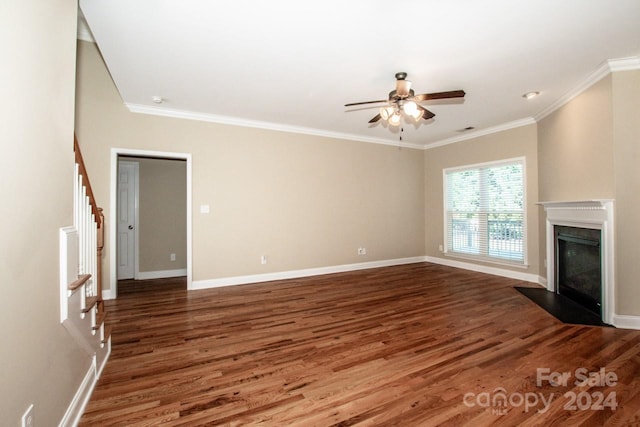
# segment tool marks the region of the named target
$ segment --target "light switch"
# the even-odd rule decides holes
[[[211,213],[210,212],[210,206],[208,205],[201,205],[200,208],[200,213],[205,214]]]

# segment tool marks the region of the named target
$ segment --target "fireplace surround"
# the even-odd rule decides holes
[[[571,236],[562,240],[561,245],[569,244],[576,248],[580,245],[593,245],[592,249],[585,248],[584,258],[590,258],[595,256],[597,250],[601,262],[599,274],[602,288],[598,291],[587,289],[586,303],[598,302],[602,321],[608,324],[613,324],[615,298],[614,267],[614,229],[613,200],[607,199],[593,199],[595,200],[540,202],[546,213],[546,251],[547,273],[547,287],[548,291],[563,293],[563,288],[558,289],[558,279],[557,238],[558,233]],[[579,270],[583,266],[573,266],[573,270]],[[600,300],[598,301],[596,292],[600,292]],[[590,270],[591,277],[597,273]],[[597,246],[594,242],[599,235]],[[562,281],[566,281],[566,277],[562,277]]]

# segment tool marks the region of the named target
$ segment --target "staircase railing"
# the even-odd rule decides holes
[[[74,200],[74,220],[78,233],[79,276],[91,275],[85,284],[85,291],[87,299],[97,304],[98,316],[104,316],[104,306],[102,296],[102,270],[101,265],[104,242],[104,216],[101,209],[97,205],[79,145],[76,137],[74,136],[75,167]]]
[[[105,324],[106,312],[102,297],[102,280],[101,267],[104,238],[104,218],[101,210],[97,205],[77,139],[74,134],[75,165],[74,163],[73,224],[59,229],[60,246],[60,322],[76,343],[80,355],[84,355],[91,361],[84,379],[59,425],[64,426],[74,426],[78,423],[96,383],[107,363],[111,350],[111,329]]]

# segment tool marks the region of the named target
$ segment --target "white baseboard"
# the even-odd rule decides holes
[[[246,284],[304,277],[359,270],[373,268],[407,264],[422,262],[426,261],[424,256],[415,257],[376,261],[325,267],[296,270],[271,273],[227,277],[225,278],[216,279],[192,281],[189,290],[194,290]]]
[[[136,277],[136,280],[144,280],[165,278],[180,277],[187,275],[187,270],[185,267],[184,269],[166,270],[139,272]]]
[[[613,319],[613,325],[618,328],[633,329],[640,330],[640,316],[628,315],[622,315],[614,314]]]
[[[97,381],[96,370],[96,362],[95,356],[84,378],[59,424],[59,427],[77,426],[93,391],[94,388]]]
[[[98,362],[97,353],[96,356],[96,380],[100,377],[106,365],[111,354],[111,337],[108,337],[107,341],[104,345],[99,351],[102,351],[101,357],[101,361]]]
[[[108,290],[103,290],[102,292],[102,296],[103,300],[110,300],[115,299],[115,293],[113,292],[114,291],[110,289]]]
[[[521,272],[495,267],[471,263],[455,260],[428,256],[424,259],[429,262],[467,270],[490,274],[523,281],[535,283],[544,286],[546,280],[539,275]]]

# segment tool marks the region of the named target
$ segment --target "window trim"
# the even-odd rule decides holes
[[[527,180],[526,155],[517,157],[499,160],[445,168],[442,171],[443,207],[443,228],[444,240],[443,255],[447,257],[457,258],[507,266],[525,268],[529,268],[528,257],[528,217],[527,213],[528,209]],[[523,261],[511,261],[494,257],[479,255],[467,254],[448,251],[449,243],[447,217],[448,196],[447,189],[447,173],[491,167],[497,167],[517,163],[519,162],[522,166],[523,182]]]

